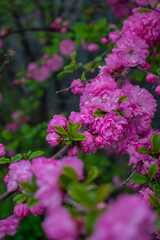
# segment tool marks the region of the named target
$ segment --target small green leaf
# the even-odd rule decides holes
[[[30,208],[34,206],[38,203],[40,199],[36,199],[32,196],[28,198],[27,203],[28,208]]]
[[[152,154],[155,154],[160,153],[160,135],[156,134],[152,134],[151,138],[152,150]]]
[[[147,182],[148,180],[149,179],[145,176],[141,174],[136,173],[136,175],[135,173],[131,179],[132,181],[133,182],[137,184],[143,184]]]
[[[37,191],[38,187],[37,186],[32,184],[28,182],[19,182],[20,187],[26,192],[31,193],[35,193]]]
[[[115,112],[116,114],[121,116],[124,117],[125,117],[125,116],[124,112],[120,110],[116,110]]]
[[[147,154],[151,152],[152,151],[150,151],[145,147],[140,147],[139,150],[140,153],[147,153]]]
[[[94,193],[92,192],[87,191],[87,190],[84,185],[83,185],[79,183],[73,183],[69,185],[69,191],[68,191],[70,196],[76,201],[81,204],[88,207],[89,208],[93,207],[96,204],[95,197]]]
[[[157,1],[153,4],[153,8],[156,9],[157,5],[160,4],[160,1]]]
[[[11,162],[16,162],[22,159],[23,158],[22,154],[17,154],[17,155],[11,158]]]
[[[68,137],[68,133],[67,132],[63,127],[59,126],[54,126],[54,128],[57,132],[59,134],[63,136],[64,136]]]
[[[112,185],[110,184],[103,184],[99,186],[96,193],[96,202],[99,203],[104,201],[109,195],[112,191]]]
[[[94,226],[95,223],[98,217],[98,213],[92,212],[94,213],[90,213],[90,214],[86,216],[86,222],[85,223],[86,227],[87,235],[89,235],[93,232]]]
[[[142,13],[146,12],[151,13],[151,10],[147,8],[141,8],[143,9],[139,9],[138,12],[141,13]]]
[[[157,174],[158,170],[158,165],[159,164],[155,163],[151,165],[148,170],[148,176],[151,181],[153,177]]]
[[[72,138],[81,127],[81,123],[77,124],[70,121],[69,121],[68,125],[68,129],[70,137]]]
[[[76,133],[73,137],[73,141],[81,141],[86,140],[86,135],[83,133]]]
[[[70,179],[77,182],[78,181],[78,177],[76,172],[72,167],[68,166],[65,166],[62,168],[64,172],[64,175],[68,177]]]
[[[120,97],[118,101],[120,103],[126,101],[128,97],[127,95]]]
[[[103,58],[99,56],[95,58],[94,61],[95,62],[100,62],[102,59]]]
[[[98,117],[106,117],[104,116],[108,113],[106,112],[101,111],[103,110],[98,109],[97,109],[93,112],[93,116]]]
[[[30,160],[34,158],[36,158],[45,154],[44,153],[43,151],[38,151],[40,150],[34,152],[30,155],[29,160]]]
[[[0,164],[10,163],[12,161],[8,158],[3,157],[1,158],[0,159]]]
[[[64,187],[62,188],[67,189],[69,185],[72,181],[71,179],[66,176],[62,174],[61,176],[60,174],[59,180],[61,187]]]
[[[15,204],[19,204],[23,202],[28,198],[27,194],[16,194],[14,198],[13,197],[13,201],[14,201],[17,203]]]
[[[85,185],[89,184],[90,183],[94,180],[99,176],[99,170],[96,166],[92,166],[90,169],[87,177],[83,183]]]
[[[155,207],[159,207],[160,206],[159,199],[159,198],[154,195],[148,194],[150,203],[152,205]]]
[[[89,72],[93,66],[94,64],[94,62],[89,63],[91,64],[87,64],[86,69],[87,72]]]
[[[83,71],[81,76],[81,80],[86,80],[85,71]]]

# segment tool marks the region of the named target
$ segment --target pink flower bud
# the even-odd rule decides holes
[[[151,83],[154,83],[156,79],[155,75],[154,75],[151,73],[147,75],[146,80],[147,81]]]
[[[160,85],[158,85],[155,90],[155,91],[159,96],[160,94]]]
[[[66,28],[68,28],[69,24],[69,23],[65,21],[66,22],[63,22],[62,26]]]
[[[50,133],[46,136],[46,140],[50,145],[52,147],[58,146],[60,144],[61,140],[61,138],[57,133],[53,132],[51,133]]]
[[[23,204],[19,204],[15,206],[14,210],[14,214],[19,218],[23,218],[28,216],[30,212],[28,208],[27,209],[27,204],[25,203],[21,203]]]
[[[141,64],[142,68],[143,68],[149,71],[150,71],[151,67],[151,64],[147,63],[149,62],[144,62]]]
[[[54,22],[57,24],[58,24],[62,23],[63,19],[61,17],[57,17]]]
[[[61,27],[61,33],[66,33],[67,32],[67,28],[63,27],[62,29]]]
[[[95,138],[94,142],[96,146],[97,148],[98,146],[98,148],[102,146],[103,142],[103,138],[99,136]]]
[[[71,90],[73,94],[82,94],[84,89],[84,85],[81,81],[81,79],[76,79],[74,80],[73,80],[70,86],[72,87]]]
[[[87,48],[87,50],[91,52],[98,51],[99,50],[99,46],[95,43],[90,43]]]
[[[4,157],[6,153],[6,152],[5,148],[3,144],[0,144],[0,157]]]
[[[74,147],[68,150],[68,156],[77,156],[78,154],[79,148],[76,146],[74,146]]]
[[[136,149],[137,152],[139,152],[139,150],[141,147],[145,147],[141,144],[137,144]]]
[[[105,38],[101,38],[101,43],[104,45],[109,41]]]
[[[32,62],[28,65],[28,70],[31,71],[32,71],[36,70],[37,66],[36,67],[36,63]]]
[[[7,174],[4,179],[4,182],[7,186],[8,183],[9,175]]]

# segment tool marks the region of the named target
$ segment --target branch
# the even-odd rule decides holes
[[[72,144],[68,144],[66,145],[55,154],[51,157],[55,159],[60,159],[65,155],[66,155],[68,151],[72,146]]]
[[[143,72],[147,73],[148,74],[153,74],[156,78],[160,80],[160,75],[158,75],[154,73],[152,73],[146,70],[140,66],[137,66],[136,68]]]
[[[13,195],[13,194],[15,191],[11,192],[6,192],[1,195],[0,196],[0,202],[4,201],[6,199],[12,195]]]
[[[135,4],[139,7],[148,8],[149,9],[157,12],[160,13],[160,11],[155,8],[154,9],[151,5],[147,4],[148,5],[138,4],[136,1]]]
[[[28,31],[31,32],[45,31],[46,32],[55,32],[55,30],[47,27],[43,27],[45,28],[22,28],[13,30],[9,30],[5,35],[1,36],[0,37],[0,38],[4,38],[10,35],[14,34],[18,34],[23,33]]]
[[[85,208],[80,204],[76,202],[72,199],[71,198],[66,196],[65,199],[65,201],[72,205],[74,207],[79,211],[85,213],[85,214],[88,213],[88,210]]]
[[[117,80],[117,85],[119,89],[122,88],[123,84],[124,86],[125,81],[129,74],[131,69],[130,67],[127,67],[123,69],[119,75],[110,76],[113,77]]]
[[[116,189],[122,187],[128,183],[128,182],[136,172],[138,170],[139,166],[137,167],[136,167],[127,179],[119,185],[116,186],[111,189]]]

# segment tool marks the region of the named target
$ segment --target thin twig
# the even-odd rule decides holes
[[[74,207],[79,211],[85,213],[85,214],[89,212],[89,211],[80,204],[76,202],[72,199],[70,197],[66,196],[65,199],[66,202],[70,204]]]
[[[156,78],[160,80],[160,75],[153,73],[150,72],[140,66],[136,66],[136,68],[143,72],[147,73],[148,74],[153,74]]]
[[[136,167],[127,179],[119,185],[118,185],[112,188],[115,189],[122,187],[128,183],[128,182],[136,172],[137,171],[139,167]]]
[[[13,194],[15,191],[11,192],[6,192],[1,195],[0,196],[0,202],[4,201],[6,199],[12,195],[13,195]]]
[[[46,27],[42,28],[37,28],[33,27],[35,28],[24,28],[12,30],[7,30],[9,31],[5,34],[1,36],[0,37],[0,38],[4,38],[10,35],[14,34],[18,34],[23,33],[28,31],[37,32],[37,31],[40,32],[38,31],[51,32],[55,32],[56,30]]]
[[[149,9],[157,12],[160,13],[160,11],[154,8],[150,5],[148,4],[149,5],[138,4],[136,1],[135,4],[139,7],[148,8]]]

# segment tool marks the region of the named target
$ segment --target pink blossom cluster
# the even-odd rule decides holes
[[[4,128],[5,128],[5,130],[12,132],[14,132],[19,129],[19,128],[22,123],[26,123],[30,120],[25,116],[24,117],[24,112],[22,110],[18,110],[14,112],[13,112],[11,116],[11,122],[7,123]]]
[[[43,82],[47,80],[50,76],[50,72],[56,72],[60,70],[62,68],[63,64],[63,59],[60,55],[56,54],[51,58],[47,55],[45,55],[42,62],[41,61],[41,66],[39,67],[33,62],[28,65],[28,69],[29,71],[26,76],[28,78],[32,78],[39,82]]]
[[[154,214],[151,210],[138,195],[123,195],[119,196],[117,200],[109,204],[109,209],[102,214],[99,218],[95,225],[95,228],[92,236],[87,239],[89,240],[118,240],[116,239],[123,240],[149,240],[153,239],[151,234],[154,229],[154,226],[156,218]]]
[[[50,28],[56,31],[60,31],[62,33],[66,33],[68,31],[69,23],[66,21],[62,21],[64,20],[60,17],[58,17],[50,24]]]
[[[53,159],[48,159],[44,157],[39,157],[34,159],[30,162],[29,160],[21,160],[18,162],[14,162],[9,165],[9,171],[5,179],[5,184],[6,182],[8,192],[11,192],[17,190],[25,194],[25,191],[21,189],[19,182],[30,182],[32,177],[35,176],[38,189],[35,193],[34,197],[40,201],[37,204],[29,209],[28,208],[26,203],[24,202],[14,207],[14,213],[15,219],[20,219],[27,216],[31,213],[36,216],[43,213],[42,212],[46,211],[46,216],[43,223],[43,228],[46,235],[50,240],[55,238],[58,240],[69,239],[76,239],[77,235],[77,227],[69,212],[61,206],[65,201],[65,193],[61,188],[59,182],[59,178],[62,173],[63,175],[63,167],[68,166],[72,167],[76,171],[78,178],[78,180],[82,180],[84,178],[83,173],[84,163],[76,156],[70,156],[62,158],[60,161]],[[7,235],[11,235],[15,234],[18,225],[11,227],[6,227],[10,222],[10,218],[0,221],[0,234]],[[59,219],[63,219],[61,225],[59,225]],[[49,227],[54,223],[54,228]],[[62,229],[59,233],[59,226]],[[1,234],[1,227],[4,230]]]
[[[112,6],[113,12],[115,13],[116,17],[120,19],[123,18],[127,16],[131,13],[131,8],[130,3],[126,0],[106,0],[106,3]]]
[[[95,52],[99,50],[99,47],[97,43],[96,45],[96,43],[92,41],[91,43],[87,44],[85,40],[83,38],[81,41],[81,45],[82,49],[86,50],[90,52]],[[106,40],[103,39],[102,41],[101,39],[102,44],[104,44],[104,40],[105,42],[106,44]]]

